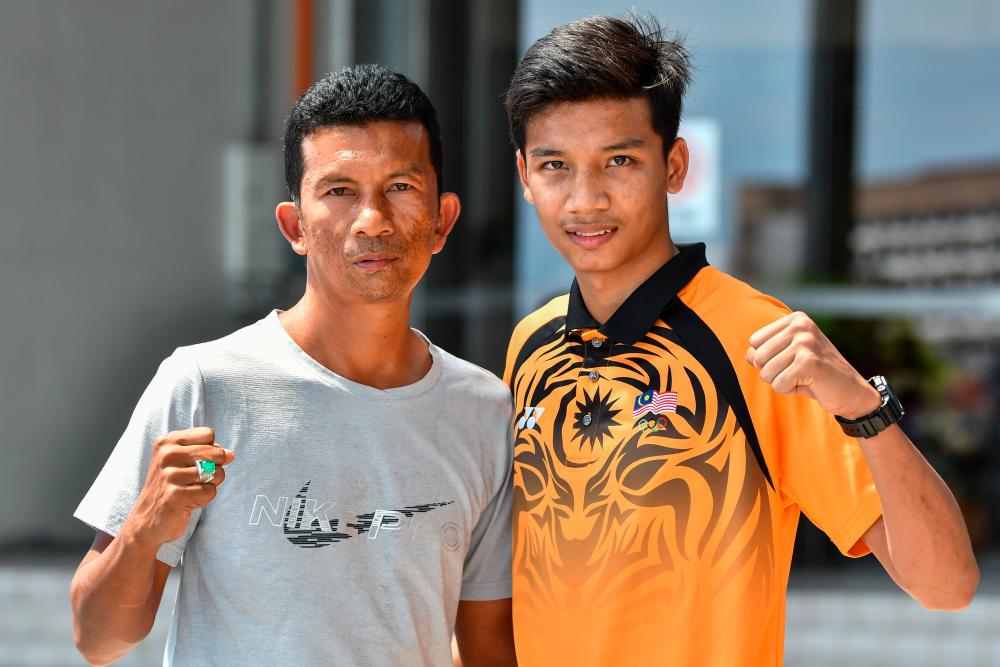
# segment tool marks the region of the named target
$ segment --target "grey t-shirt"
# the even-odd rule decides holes
[[[143,487],[154,438],[169,431],[199,426],[213,426],[217,442],[237,453],[215,500],[194,515],[185,536],[160,548],[158,559],[172,566],[184,559],[164,665],[451,665],[450,645],[458,601],[499,599],[511,597],[511,410],[508,389],[494,376],[431,345],[432,369],[415,384],[383,391],[357,384],[332,373],[296,346],[275,313],[220,340],[179,349],[163,363],[140,400],[123,436],[74,515],[97,529],[116,536]]]

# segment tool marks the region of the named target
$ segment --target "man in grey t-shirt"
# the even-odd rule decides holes
[[[306,257],[307,279],[304,297],[288,311],[277,312],[218,341],[178,349],[162,365],[140,400],[126,430],[75,515],[96,529],[95,542],[76,572],[71,590],[77,646],[89,661],[104,664],[123,656],[150,631],[170,568],[180,564],[181,578],[164,664],[281,665],[450,665],[453,631],[466,666],[514,663],[510,610],[510,397],[496,377],[439,349],[407,325],[412,291],[460,214],[457,196],[440,192],[441,150],[437,119],[427,97],[407,78],[376,66],[358,66],[327,76],[303,95],[289,116],[285,139],[286,180],[293,200],[277,205],[278,226],[295,252]]]

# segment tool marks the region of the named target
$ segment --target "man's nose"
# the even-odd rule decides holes
[[[566,205],[568,212],[579,215],[583,215],[607,210],[610,204],[610,200],[603,182],[600,176],[587,170],[580,170],[575,174],[571,184],[571,190]]]
[[[374,197],[362,203],[357,215],[352,225],[352,234],[361,235],[376,237],[390,234],[394,232],[388,208],[388,203],[379,197]]]

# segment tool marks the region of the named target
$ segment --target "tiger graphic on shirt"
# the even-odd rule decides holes
[[[766,598],[775,572],[771,499],[767,483],[748,446],[735,414],[703,368],[665,323],[658,320],[644,338],[632,345],[612,343],[605,356],[593,358],[588,332],[565,334],[565,324],[519,351],[521,361],[510,379],[517,415],[531,414],[515,424],[514,501],[514,584],[524,622],[585,627],[596,614],[633,628],[654,614],[657,628],[667,629],[692,617],[701,599],[718,604],[720,596],[736,607]],[[640,397],[651,392],[676,394],[676,409],[659,414],[642,411]]]

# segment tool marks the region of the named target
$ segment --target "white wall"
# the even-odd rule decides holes
[[[224,310],[221,259],[222,148],[243,138],[249,118],[251,3],[240,0],[165,2],[34,0],[4,3],[0,25],[0,391],[0,545],[31,535],[61,540],[85,539],[91,532],[70,516],[120,434],[138,397],[160,360],[177,346],[222,335],[234,325]],[[275,25],[272,40],[287,44],[284,25]],[[287,93],[275,100],[275,109],[289,108]],[[274,147],[279,152],[280,119],[276,119]]]

